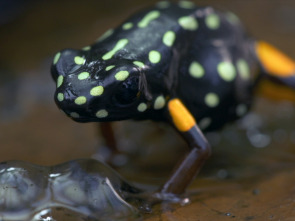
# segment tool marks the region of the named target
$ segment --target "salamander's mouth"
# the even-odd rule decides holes
[[[84,117],[80,115],[76,112],[72,112],[70,113],[66,113],[66,115],[76,122],[82,123],[95,122],[96,120],[94,117],[93,119],[89,117]]]
[[[93,116],[85,115],[85,116],[82,114],[78,112],[72,111],[73,112],[69,111],[63,111],[67,116],[76,122],[82,123],[97,122],[102,122],[111,121],[105,117],[98,118],[97,116]]]
[[[73,120],[80,123],[95,122],[104,122],[119,121],[123,120],[130,119],[129,114],[128,116],[129,111],[122,111],[126,113],[123,115],[117,113],[121,111],[116,110],[112,112],[111,110],[107,109],[92,110],[82,109],[61,109],[65,114]]]

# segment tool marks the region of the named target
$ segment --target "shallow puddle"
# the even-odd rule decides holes
[[[19,160],[35,164],[50,166],[81,158],[99,158],[103,144],[97,124],[79,124],[72,121],[59,111],[53,102],[54,84],[49,73],[50,65],[55,53],[61,49],[69,47],[81,48],[92,42],[109,28],[115,26],[135,11],[156,1],[137,1],[133,0],[123,1],[113,0],[105,2],[88,0],[83,2],[59,0],[45,2],[33,1],[12,1],[4,10],[12,13],[0,13],[0,40],[1,44],[0,67],[0,161]],[[295,118],[294,103],[271,100],[260,95],[256,99],[253,111],[242,120],[226,127],[222,131],[206,134],[213,148],[213,154],[204,167],[200,175],[192,184],[187,192],[190,200],[186,205],[161,203],[154,206],[151,213],[140,213],[140,218],[151,221],[166,220],[295,220],[294,207],[295,189]],[[117,139],[121,150],[127,153],[127,157],[122,155],[124,166],[116,168],[120,175],[133,185],[146,189],[154,189],[163,184],[175,165],[188,150],[186,145],[173,130],[165,125],[148,122],[120,122],[114,124]],[[196,4],[207,4],[231,10],[239,16],[251,33],[259,39],[263,39],[274,44],[295,59],[295,39],[295,1],[269,1],[199,0]],[[43,218],[52,217],[56,220],[63,220],[67,213],[67,220],[84,220],[83,216],[75,211],[52,206],[51,210],[44,211]],[[276,96],[277,90],[269,89],[265,95]]]

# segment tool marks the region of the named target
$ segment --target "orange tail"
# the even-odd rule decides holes
[[[290,58],[286,55],[274,47],[267,43],[262,41],[261,41],[257,43],[256,47],[256,51],[259,59],[263,68],[265,69],[266,73],[270,74],[270,75],[281,78],[288,77],[295,75],[295,62]]]
[[[295,62],[290,58],[286,55],[271,45],[263,41],[259,41],[256,45],[256,53],[264,73],[274,82],[277,82],[281,84],[276,84],[269,82],[262,82],[259,89],[258,88],[258,92],[264,95],[273,99],[282,99],[289,100],[295,103]]]

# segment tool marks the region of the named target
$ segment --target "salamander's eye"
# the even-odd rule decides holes
[[[114,100],[118,105],[123,106],[131,104],[135,101],[139,93],[139,79],[136,75],[135,77],[131,77],[126,80],[119,85],[113,97]]]

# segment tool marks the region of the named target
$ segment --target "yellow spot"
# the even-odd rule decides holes
[[[242,59],[239,59],[237,62],[237,68],[239,73],[241,77],[241,78],[245,79],[245,80],[250,78],[250,70],[248,65],[246,61]]]
[[[59,75],[57,79],[57,88],[58,88],[62,85],[64,77],[61,75]]]
[[[204,118],[200,120],[198,124],[201,130],[202,129],[203,130],[209,127],[212,121],[210,118]]]
[[[135,61],[132,63],[140,68],[143,68],[145,65],[143,62],[137,61]]]
[[[172,118],[173,122],[175,126],[179,131],[184,132],[188,131],[197,124],[194,118],[191,114],[179,99],[174,99],[170,101],[169,100],[168,106],[169,112]]]
[[[176,36],[174,32],[172,31],[167,31],[164,35],[162,41],[163,39],[163,42],[166,46],[171,47],[173,44],[175,40]]]
[[[170,2],[166,1],[161,1],[159,2],[155,5],[159,8],[160,8],[164,9],[162,8],[168,8],[170,6]]]
[[[91,47],[89,46],[84,47],[82,49],[83,51],[87,51],[91,49]]]
[[[160,52],[153,50],[149,52],[149,59],[151,63],[157,63],[161,60],[161,56]]]
[[[128,78],[129,74],[129,72],[127,71],[120,71],[115,74],[115,79],[119,81],[123,81]]]
[[[178,22],[183,29],[192,31],[197,30],[198,26],[198,22],[197,21],[194,17],[190,16],[185,16],[180,18],[179,17]]]
[[[98,118],[104,118],[108,116],[108,112],[104,109],[100,109],[102,110],[97,111],[96,116]]]
[[[220,24],[220,19],[218,15],[216,14],[212,14],[208,15],[205,19],[205,22],[208,28],[212,29],[216,29],[219,28]]]
[[[61,54],[59,51],[55,56],[53,60],[53,64],[55,65],[58,61],[61,55]]]
[[[74,61],[77,65],[83,65],[85,62],[86,61],[85,58],[79,56],[75,56]]]
[[[64,94],[62,93],[58,93],[57,97],[58,101],[62,102],[64,99]]]
[[[107,38],[111,35],[113,34],[114,30],[112,29],[110,29],[106,31],[102,36],[97,39],[98,43],[99,42]]]
[[[217,106],[219,103],[219,97],[214,93],[208,93],[205,97],[205,102],[207,106],[212,107],[212,108]]]
[[[123,24],[122,28],[124,29],[122,30],[128,30],[132,28],[133,27],[133,23],[129,22],[124,24]]]
[[[231,62],[222,62],[218,64],[217,69],[219,74],[222,79],[226,81],[230,81],[234,80],[235,76],[236,76],[236,72],[235,68]]]
[[[103,86],[97,86],[95,87],[90,90],[90,94],[93,96],[100,96],[104,91],[104,90]]]
[[[125,47],[128,43],[128,39],[122,39],[120,40],[119,40],[113,49],[105,54],[102,58],[104,60],[106,60],[111,59],[114,54],[118,51]]]
[[[189,68],[189,72],[192,77],[196,78],[200,78],[204,76],[205,72],[205,71],[201,64],[195,61],[194,61],[190,64]]]
[[[74,102],[76,103],[74,104],[81,105],[85,104],[87,100],[85,96],[80,96],[76,98]]]
[[[160,95],[162,96],[158,96],[155,101],[154,104],[154,109],[158,110],[163,108],[164,107],[166,102],[164,96]]]
[[[70,115],[72,118],[79,118],[79,114],[75,112],[71,112]]]
[[[137,109],[139,112],[143,112],[147,109],[147,105],[144,103],[140,103],[137,108]]]
[[[142,28],[147,27],[150,22],[156,19],[160,16],[160,12],[156,10],[154,10],[145,15],[143,19],[138,23],[138,27]]]
[[[256,46],[256,51],[261,62],[263,66],[269,74],[276,76],[285,77],[287,77],[295,74],[295,62],[287,56],[277,49],[269,44],[265,42],[260,41]]]
[[[90,75],[88,72],[82,72],[78,75],[78,79],[81,80],[87,79]]]
[[[107,66],[105,70],[108,71],[114,68],[116,66],[114,65],[109,65],[111,66]]]
[[[184,1],[180,1],[179,3],[179,7],[187,9],[191,9],[195,7],[195,4],[193,2],[182,0]]]

